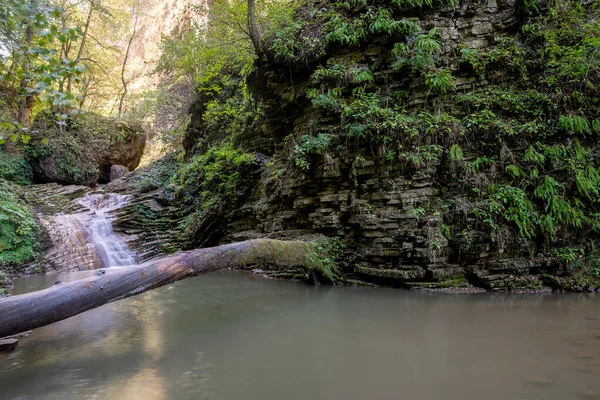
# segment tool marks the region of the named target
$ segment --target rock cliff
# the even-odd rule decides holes
[[[208,234],[224,242],[256,237],[291,238],[317,233],[340,238],[347,245],[342,264],[348,278],[402,287],[438,288],[471,285],[490,290],[539,290],[550,287],[572,290],[593,290],[600,286],[594,244],[597,240],[594,196],[572,183],[579,171],[564,164],[588,163],[592,176],[599,167],[592,161],[599,150],[589,127],[579,132],[565,122],[576,113],[591,124],[598,116],[596,74],[581,77],[579,87],[547,76],[563,74],[555,65],[571,63],[564,51],[553,60],[544,59],[541,50],[551,51],[538,33],[545,29],[560,37],[565,48],[579,45],[568,40],[566,31],[593,29],[597,6],[563,2],[564,20],[552,19],[545,3],[534,10],[519,2],[490,0],[428,7],[392,6],[390,2],[360,1],[346,9],[342,3],[318,2],[299,12],[298,48],[310,38],[323,46],[300,58],[286,60],[274,51],[258,61],[249,86],[262,107],[262,118],[252,131],[243,132],[235,139],[245,150],[271,156],[260,177],[239,193],[244,201],[231,201],[215,216],[205,211],[198,224],[212,218],[211,231],[198,231],[194,240],[201,244]],[[342,43],[332,35],[354,24],[345,34],[357,34],[356,43]],[[553,199],[540,193],[553,181],[565,191]],[[202,127],[193,125],[187,151],[192,151]],[[573,106],[570,99],[578,94],[589,100]],[[578,247],[584,237],[592,247]],[[552,158],[553,151],[561,151],[562,157]],[[201,125],[201,114],[192,119]],[[216,135],[204,136],[204,144]],[[566,211],[554,211],[559,203]]]

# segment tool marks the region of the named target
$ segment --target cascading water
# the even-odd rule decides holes
[[[124,241],[114,232],[109,211],[119,208],[127,202],[128,197],[123,195],[111,194],[106,195],[96,194],[90,194],[79,200],[79,203],[89,208],[93,213],[92,217],[87,224],[87,228],[89,235],[89,243],[95,247],[105,267],[111,267],[131,265],[137,264],[136,256],[128,247]]]
[[[129,201],[129,196],[114,194],[101,194],[93,192],[74,200],[78,204],[76,212],[68,214],[59,214],[40,219],[42,223],[48,232],[53,244],[45,256],[48,270],[61,271],[89,270],[137,264],[137,257],[128,247],[125,240],[113,231],[111,212],[123,206]]]

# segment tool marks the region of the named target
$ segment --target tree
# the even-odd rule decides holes
[[[106,304],[147,291],[179,280],[230,267],[242,267],[252,265],[273,265],[281,267],[306,267],[308,271],[315,266],[310,255],[314,250],[314,243],[294,241],[285,242],[276,240],[258,239],[227,245],[178,253],[139,265],[98,274],[90,278],[65,284],[58,284],[48,289],[27,294],[0,299],[0,338],[8,336],[53,323]]]
[[[248,10],[248,33],[258,57],[261,57],[264,53],[262,37],[259,25],[257,24],[256,17],[255,0],[248,0],[247,6]]]
[[[128,88],[127,86],[130,80],[125,78],[125,73],[130,52],[131,48],[133,42],[136,37],[139,16],[136,12],[134,19],[133,30],[128,40],[124,58],[121,70],[121,81],[123,86],[119,102],[118,115],[121,117],[123,114],[123,107],[125,98],[128,92]]]
[[[60,19],[61,10],[56,7],[42,5],[36,0],[25,2],[17,0],[9,0],[0,10],[0,75],[4,84],[3,91],[13,96],[5,104],[6,109],[0,115],[0,141],[9,136],[16,141],[18,130],[29,125],[33,109],[38,100],[45,104],[64,110],[72,105],[75,98],[72,94],[64,90],[61,83],[70,76],[77,81],[84,71],[60,51],[68,42],[77,40],[81,35],[80,27],[62,28]],[[66,117],[63,111],[56,116],[62,122]],[[22,139],[26,140],[27,135],[23,134]],[[17,111],[10,111],[11,107]]]

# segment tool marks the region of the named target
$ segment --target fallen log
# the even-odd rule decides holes
[[[128,297],[186,278],[230,267],[244,267],[250,265],[269,265],[282,268],[303,266],[310,269],[310,257],[306,257],[314,245],[310,242],[257,239],[215,247],[176,253],[172,255],[150,261],[140,265],[111,270],[107,269],[104,274],[98,274],[88,278],[65,284],[61,283],[47,289],[26,294],[0,299],[0,338],[12,335],[56,322],[112,302]]]

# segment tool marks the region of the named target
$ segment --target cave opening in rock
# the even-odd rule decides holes
[[[105,184],[110,182],[111,165],[101,165],[100,168],[100,174],[98,179],[98,183],[101,184]]]

